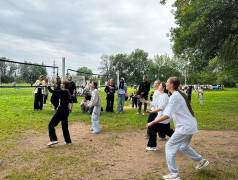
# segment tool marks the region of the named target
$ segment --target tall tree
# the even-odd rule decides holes
[[[80,72],[77,72],[77,75],[78,76],[85,76],[85,80],[88,80],[91,75],[92,77],[91,73],[92,75],[92,70],[86,67],[81,67],[77,69],[79,70],[76,70]]]
[[[192,65],[196,67],[195,70],[200,71],[210,64],[208,62],[216,57],[220,63],[227,72],[233,74],[238,80],[238,10],[238,0],[215,0],[211,1],[203,0],[176,0],[174,4],[176,8],[175,14],[176,24],[179,26],[171,29],[171,40],[174,41],[173,50],[175,54],[188,60],[189,59]],[[162,0],[161,3],[165,3],[167,0]]]

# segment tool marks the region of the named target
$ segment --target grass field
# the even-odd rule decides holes
[[[34,96],[30,87],[25,89],[0,89],[0,159],[10,158],[8,152],[17,151],[16,144],[17,144],[15,140],[30,134],[39,134],[46,133],[48,124],[54,113],[51,105],[44,106],[44,111],[33,111],[33,106]],[[237,87],[232,89],[226,89],[223,91],[218,91],[204,92],[204,105],[200,106],[197,93],[193,92],[192,99],[192,105],[198,124],[199,129],[210,130],[231,130],[238,131],[238,116],[237,112],[238,108],[238,91]],[[117,131],[121,132],[137,130],[140,129],[144,129],[147,119],[142,116],[136,116],[134,110],[126,109],[123,114],[109,113],[103,111],[100,117],[100,123],[102,126],[101,132]],[[20,171],[13,169],[10,174],[5,177],[7,179],[47,179],[47,173],[51,174],[48,170],[46,165],[45,169],[42,167],[37,170],[36,174],[27,174],[27,171]],[[71,123],[75,121],[83,121],[89,124],[91,121],[91,117],[87,114],[82,113],[79,107],[79,104],[75,104],[73,109],[74,111],[69,117],[69,122]],[[73,163],[83,163],[81,159],[74,159],[73,154],[68,154],[67,156]],[[104,91],[101,89],[101,97],[104,110],[106,106],[106,97]],[[48,157],[48,161],[43,163],[54,161],[54,166],[58,165],[53,159],[53,151]],[[83,150],[82,155],[86,157],[89,156],[92,150]],[[96,164],[87,165],[100,168],[103,168]],[[36,158],[35,155],[29,152],[29,157]],[[127,101],[124,105],[131,105],[131,102]],[[230,174],[230,179],[234,179],[234,175]],[[82,173],[86,173],[86,170],[81,169]],[[57,162],[61,163],[62,162],[59,158]],[[129,94],[133,90],[129,89]],[[79,103],[82,98],[78,98]],[[116,111],[116,103],[114,106]],[[41,157],[45,152],[42,152]],[[31,159],[27,159],[28,162]]]

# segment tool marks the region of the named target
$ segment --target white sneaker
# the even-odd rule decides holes
[[[93,128],[90,128],[91,131],[93,131]]]
[[[48,144],[46,145],[50,147],[52,146],[59,143],[57,142],[59,141],[52,141]]]
[[[146,151],[158,151],[158,148],[156,147],[146,147]]]
[[[137,111],[136,115],[140,115],[142,113],[138,112]]]
[[[159,138],[159,141],[165,141],[167,139],[165,138]]]
[[[101,132],[98,132],[92,131],[91,134],[99,134]]]
[[[52,109],[52,111],[56,111],[58,109]]]
[[[196,167],[196,170],[199,170],[209,165],[211,163],[205,159],[204,160],[203,159],[201,163],[201,160]]]
[[[173,173],[171,173],[162,177],[164,178],[162,179],[169,180],[180,180],[180,178],[178,174],[175,176],[174,177]]]
[[[144,115],[145,115],[144,111],[143,114]]]

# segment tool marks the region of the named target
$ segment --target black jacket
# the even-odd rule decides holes
[[[147,96],[148,96],[150,89],[150,83],[147,81],[143,82],[141,82],[139,87],[138,94],[138,95]],[[144,94],[143,95],[140,93],[144,92]]]

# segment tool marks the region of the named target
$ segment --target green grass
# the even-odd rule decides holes
[[[77,179],[71,172],[75,171],[83,177],[93,172],[99,172],[106,168],[105,165],[97,162],[90,161],[91,154],[98,150],[89,147],[85,147],[79,143],[69,148],[69,152],[65,153],[66,147],[61,147],[56,150],[46,149],[35,152],[32,150],[19,150],[18,147],[21,139],[28,135],[40,135],[47,132],[48,124],[55,112],[50,111],[53,107],[50,105],[44,106],[44,111],[33,111],[34,94],[32,92],[33,88],[17,89],[0,89],[0,159],[7,159],[12,164],[23,164],[18,168],[13,168],[10,173],[6,175],[5,179],[59,179],[62,177],[67,177],[67,179]],[[238,89],[234,88],[221,91],[204,92],[204,105],[200,106],[197,93],[193,92],[192,97],[192,105],[198,124],[199,129],[216,130],[238,130]],[[145,129],[145,125],[147,121],[147,116],[140,116],[134,115],[138,110],[130,109],[125,109],[123,114],[110,113],[102,112],[100,118],[100,123],[102,126],[102,131],[117,131],[121,132],[128,131],[135,131],[141,129]],[[224,169],[214,163],[211,170],[199,172],[195,175],[193,169],[184,176],[189,177],[195,176],[199,179],[234,179],[238,178],[238,166],[228,166]],[[91,124],[91,115],[82,113],[78,104],[74,104],[73,110],[76,112],[71,113],[69,117],[69,122],[77,121],[81,121]],[[102,140],[100,143],[107,148],[107,144],[120,148],[121,145],[117,135],[112,135],[110,138]],[[157,174],[151,173],[141,175],[138,179],[160,179]],[[218,156],[233,159],[237,158],[237,154],[228,154],[222,151],[217,151]],[[101,90],[101,97],[104,111],[106,107],[106,96],[102,88]],[[54,172],[58,169],[66,169],[62,172],[57,171],[57,176]],[[114,111],[116,111],[117,96],[115,99]],[[124,105],[131,105],[131,102],[127,101]],[[129,95],[133,91],[129,88]],[[78,100],[80,104],[81,97]]]
[[[0,89],[0,135],[0,141],[6,140],[14,136],[19,136],[23,134],[27,131],[32,131],[36,133],[41,132],[45,130],[54,113],[51,111],[52,107],[51,105],[45,106],[43,111],[33,111],[34,94],[32,93],[32,89],[27,88],[25,89]],[[238,89],[225,89],[225,91],[215,91],[209,92],[205,91],[203,99],[204,101],[204,105],[200,106],[197,93],[193,92],[192,97],[192,106],[195,113],[195,116],[198,122],[199,129],[219,130],[220,129],[238,130],[238,117],[237,113],[238,107]],[[144,116],[135,116],[136,110],[130,109],[126,109],[123,114],[110,113],[102,112],[100,118],[100,122],[103,126],[102,131],[109,131],[116,130],[123,131],[134,130],[144,128],[147,120]],[[91,123],[91,117],[87,114],[82,113],[80,110],[79,104],[74,104],[73,110],[76,112],[70,114],[69,119],[70,122],[75,121],[83,121],[87,123]],[[100,92],[104,111],[106,106],[106,96],[102,88],[101,93]],[[115,96],[114,112],[116,109],[117,96]],[[132,103],[128,101],[124,105],[129,105]],[[81,97],[78,99],[79,103],[82,99]],[[133,90],[129,89],[129,94]]]

